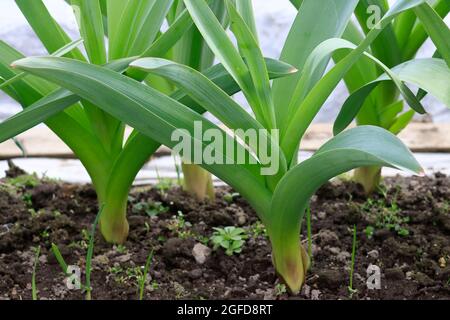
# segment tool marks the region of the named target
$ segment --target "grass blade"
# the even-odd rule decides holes
[[[89,239],[89,243],[86,258],[86,286],[85,284],[86,290],[86,300],[91,300],[91,294],[92,290],[91,285],[91,278],[92,266],[91,268],[92,263],[92,259],[94,247],[95,233],[98,223],[98,222],[103,211],[105,205],[103,203],[92,225],[90,234]]]
[[[152,249],[151,251],[147,258],[143,273],[142,277],[139,282],[139,300],[143,300],[145,285],[146,281],[149,271],[153,257],[154,252]]]
[[[37,268],[39,260],[40,250],[40,246],[38,246],[36,250],[35,257],[34,266],[33,264],[32,280],[32,284],[31,282],[32,288],[32,300],[38,300],[37,294],[36,277]]]
[[[51,245],[51,249],[62,270],[64,274],[68,274],[67,273],[68,266],[63,257],[57,245],[53,243]]]

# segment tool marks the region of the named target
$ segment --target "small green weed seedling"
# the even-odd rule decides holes
[[[87,251],[86,258],[86,270],[85,274],[86,278],[84,287],[86,294],[85,296],[86,300],[91,300],[91,294],[92,290],[91,285],[92,260],[94,246],[94,241],[95,231],[97,227],[100,217],[103,211],[104,206],[102,206],[99,211],[97,215],[91,228],[91,231],[89,235]],[[63,257],[57,245],[52,242],[52,251],[60,266],[63,272],[63,273],[67,275],[68,266]]]
[[[214,246],[214,250],[216,250],[220,247],[224,249],[226,254],[230,256],[234,254],[237,254],[241,252],[246,239],[248,238],[244,229],[230,226],[223,228],[214,228],[215,231],[212,236],[211,240]]]
[[[144,291],[145,285],[150,268],[153,257],[153,249],[148,256],[145,266],[143,270],[143,274],[138,278],[139,288],[139,300],[143,300]]]
[[[36,174],[25,174],[12,178],[8,178],[6,182],[6,183],[11,185],[17,188],[25,190],[26,189],[31,189],[37,187],[40,183],[40,182]]]
[[[259,222],[261,221],[256,221],[255,223],[250,226],[250,230],[253,236],[253,238],[256,238],[260,236],[267,237],[268,237],[267,229],[266,228],[263,223]]]
[[[278,297],[279,297],[287,293],[287,289],[285,284],[279,283],[275,286],[275,296]]]
[[[148,202],[142,201],[133,205],[132,210],[134,214],[144,213],[147,215],[151,217],[153,216],[157,216],[158,214],[168,212],[169,208],[164,206],[161,202]]]
[[[127,252],[127,248],[123,245],[122,244],[118,245],[114,247],[116,252],[121,253],[119,254],[123,254]]]
[[[374,222],[373,221],[374,226],[370,225],[365,229],[366,236],[370,239],[376,229],[386,229],[391,231],[395,231],[399,236],[408,236],[409,232],[408,228],[404,225],[410,221],[410,218],[401,216],[401,210],[398,206],[394,197],[390,204],[387,203],[386,198],[378,199],[376,200],[369,198],[366,202],[362,207],[364,211],[366,211]]]
[[[226,202],[230,203],[234,202],[235,199],[240,196],[240,194],[235,192],[233,193],[228,193],[223,196],[223,198]]]

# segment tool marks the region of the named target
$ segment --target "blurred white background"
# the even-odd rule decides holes
[[[256,20],[261,43],[263,51],[266,56],[275,58],[279,57],[280,52],[296,13],[296,11],[288,0],[253,0]],[[37,39],[13,0],[0,0],[0,39],[12,45],[17,49],[27,55],[45,55],[45,50]],[[76,22],[70,6],[63,0],[43,0],[53,16],[74,39],[78,37]],[[316,118],[315,122],[333,122],[339,108],[345,100],[347,93],[345,87],[341,84],[329,100]],[[424,103],[434,122],[450,122],[450,112],[447,108],[431,97],[427,97]],[[0,92],[0,120],[4,119],[19,111],[20,106]],[[419,53],[419,57],[430,57],[434,51],[434,46],[429,40]],[[242,96],[236,98],[242,102]]]

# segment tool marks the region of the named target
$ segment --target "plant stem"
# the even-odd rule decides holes
[[[36,273],[39,260],[40,250],[40,246],[38,246],[36,250],[35,259],[33,268],[32,279],[32,300],[38,300],[37,297],[36,277]]]
[[[311,220],[311,213],[310,206],[308,206],[306,210],[307,226],[308,247],[308,253],[310,260],[310,266],[311,268],[313,263],[312,246],[312,239]]]
[[[365,167],[355,169],[354,174],[354,178],[355,182],[360,183],[363,187],[366,194],[367,195],[371,194],[376,190],[380,183],[381,179],[381,167],[375,166]]]
[[[182,163],[182,167],[184,178],[184,190],[194,195],[198,200],[202,200],[209,199],[210,201],[214,201],[215,197],[211,174],[199,166],[197,165]]]
[[[104,207],[104,205],[102,205],[98,213],[92,226],[89,240],[89,244],[87,252],[86,261],[86,300],[91,300],[91,290],[92,292],[91,284],[90,279],[91,281],[91,271],[92,259],[94,244],[94,240],[95,233],[99,219],[103,211]]]
[[[149,255],[148,255],[144,269],[144,271],[141,279],[140,282],[139,300],[143,300],[143,299],[145,284],[149,270],[153,257],[154,252],[152,249]]]

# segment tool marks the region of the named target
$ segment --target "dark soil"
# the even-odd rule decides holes
[[[367,200],[363,195],[359,186],[349,182],[336,181],[323,186],[311,200],[313,264],[300,296],[290,296],[279,282],[272,267],[269,243],[254,213],[244,200],[238,196],[231,198],[232,190],[225,187],[217,188],[217,200],[214,204],[193,200],[176,186],[168,187],[164,181],[155,187],[135,188],[131,193],[128,216],[130,228],[129,240],[122,246],[110,246],[97,233],[95,243],[92,278],[92,299],[138,299],[138,279],[150,251],[155,250],[144,295],[145,299],[402,299],[450,299],[450,178],[438,173],[435,177],[395,178],[386,179],[382,190]],[[87,244],[87,234],[97,212],[96,195],[90,185],[74,185],[45,180],[40,181],[32,176],[15,177],[11,172],[10,177],[0,181],[0,299],[31,299],[31,281],[36,247],[41,247],[36,276],[39,299],[84,299],[82,290],[70,290],[66,287],[64,275],[51,250],[51,243],[56,243],[67,263],[84,269]],[[247,231],[248,237],[241,253],[229,257],[220,249],[214,250],[202,265],[197,262],[192,252],[194,245],[202,243],[212,248],[209,238],[216,227],[239,226]],[[372,264],[381,268],[381,290],[369,290],[366,285],[367,267]],[[357,229],[357,245],[352,296],[348,288],[350,275],[353,225]],[[306,223],[302,238],[306,239]]]

